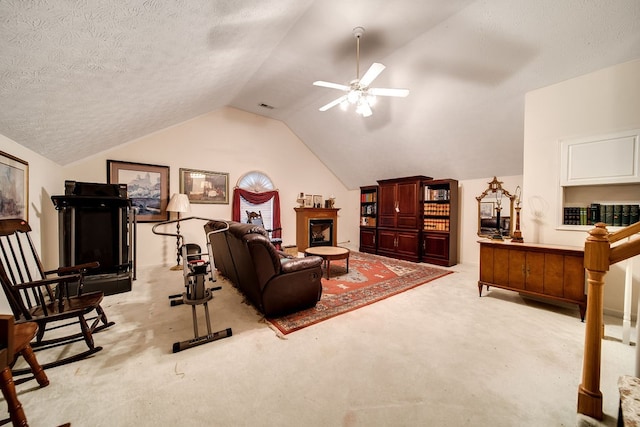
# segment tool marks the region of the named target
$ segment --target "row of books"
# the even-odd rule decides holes
[[[450,212],[450,204],[443,204],[425,203],[423,212],[425,216],[433,215],[444,216],[449,216]]]
[[[375,215],[376,213],[376,205],[365,205],[361,206],[361,215]]]
[[[377,201],[377,193],[362,193],[361,196],[361,203],[372,203]]]
[[[636,204],[603,204],[593,203],[587,207],[564,207],[563,225],[592,225],[598,222],[603,222],[609,226],[627,226],[640,221],[640,205]]]
[[[448,219],[424,219],[424,223],[423,228],[426,231],[449,231],[450,223]]]
[[[450,190],[446,189],[433,189],[425,186],[425,200],[430,201],[450,200]]]

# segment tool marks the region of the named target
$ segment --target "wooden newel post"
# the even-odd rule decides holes
[[[610,243],[608,237],[608,232],[604,223],[597,223],[595,228],[590,231],[585,243],[584,264],[587,274],[587,305],[585,331],[585,339],[582,380],[578,393],[578,412],[599,420],[603,420],[602,403],[602,394],[600,390],[601,349],[603,314],[604,277],[609,268],[609,261]]]

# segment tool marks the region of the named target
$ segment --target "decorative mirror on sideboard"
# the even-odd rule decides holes
[[[501,240],[512,236],[513,231],[514,203],[516,196],[512,194],[501,186],[503,182],[494,177],[492,181],[488,183],[488,187],[480,196],[476,197],[478,204],[478,236]]]

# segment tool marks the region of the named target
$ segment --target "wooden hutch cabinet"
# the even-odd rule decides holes
[[[424,200],[422,246],[422,261],[429,263],[446,266],[451,266],[457,264],[458,254],[458,181],[451,179],[439,179],[424,182]]]
[[[421,231],[423,224],[423,199],[422,182],[433,179],[425,176],[413,176],[409,177],[383,180],[378,181],[377,253],[381,255],[404,259],[412,261],[420,261],[420,245]]]

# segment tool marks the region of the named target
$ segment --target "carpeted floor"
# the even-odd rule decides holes
[[[71,422],[72,427],[131,426],[249,426],[253,427],[334,426],[352,427],[391,426],[569,426],[580,425],[615,426],[619,396],[616,385],[619,375],[634,373],[635,347],[621,344],[621,320],[606,317],[605,338],[602,342],[602,390],[606,419],[600,424],[576,415],[577,390],[581,377],[584,330],[576,307],[564,308],[528,300],[513,292],[492,289],[479,299],[477,289],[478,268],[473,265],[457,265],[443,278],[287,335],[276,334],[253,308],[243,303],[243,297],[226,282],[210,304],[214,331],[230,327],[234,336],[173,354],[172,343],[193,337],[191,310],[186,306],[169,307],[168,295],[183,291],[182,274],[162,266],[140,268],[132,292],[105,297],[104,308],[115,326],[95,336],[96,344],[105,348],[90,359],[48,370],[50,385],[40,390],[34,380],[17,385],[18,395],[32,427],[49,427]],[[0,411],[6,411],[6,405],[0,402]]]
[[[283,334],[290,333],[328,319],[365,306],[413,288],[452,273],[452,271],[425,264],[413,263],[365,253],[354,252],[350,254],[348,273],[345,261],[333,261],[330,265],[329,280],[323,266],[323,293],[321,299],[315,307],[277,318],[267,320]]]

